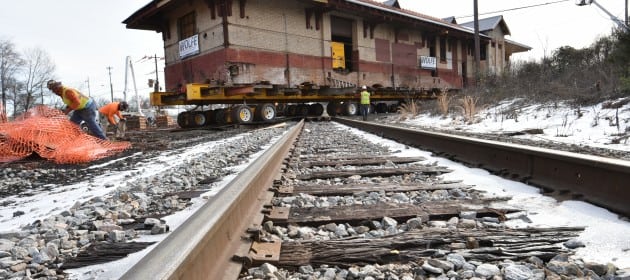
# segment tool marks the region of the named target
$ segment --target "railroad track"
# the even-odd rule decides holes
[[[376,145],[330,123],[307,123],[301,121],[196,213],[127,272],[122,279],[261,279],[272,274],[287,278],[291,275],[361,279],[370,273],[401,276],[420,275],[449,275],[489,277],[498,273],[500,262],[512,262],[526,274],[537,277],[549,271],[562,274],[562,268],[572,265],[564,257],[572,251],[561,243],[571,241],[583,231],[581,227],[559,227],[516,229],[504,226],[506,221],[528,219],[521,210],[505,203],[510,197],[489,197],[462,181],[444,181],[440,175],[451,172],[448,168],[425,162],[423,157],[394,155],[387,147]],[[379,134],[395,136],[400,142],[413,144],[420,136],[409,131],[397,132],[388,127],[372,124],[371,129]],[[490,152],[491,158],[503,157],[516,152],[499,144],[499,152]],[[600,168],[607,167],[620,176],[627,176],[627,164],[613,168],[600,163]],[[532,155],[516,155],[527,160],[528,170],[537,170]],[[467,153],[460,155],[456,153],[439,150],[452,158],[473,160]],[[531,182],[547,182],[536,175],[526,178]],[[346,124],[368,126],[363,122],[339,121]],[[490,143],[484,140],[482,151],[488,152]],[[616,200],[609,203],[612,209],[620,209]],[[442,143],[444,147],[461,145],[461,138],[456,144]],[[609,202],[598,198],[599,205]],[[552,259],[555,266],[546,266]],[[438,140],[445,142],[442,134]],[[559,154],[553,157],[558,162]]]

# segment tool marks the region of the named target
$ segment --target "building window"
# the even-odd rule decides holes
[[[440,60],[441,62],[445,62],[446,60],[446,39],[443,37],[441,37],[440,40]]]
[[[182,40],[192,36],[196,34],[196,14],[194,11],[185,15],[178,19],[178,24],[179,40]]]

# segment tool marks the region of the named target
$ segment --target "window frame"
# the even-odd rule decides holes
[[[179,39],[180,41],[190,37],[196,34],[197,32],[196,17],[196,13],[197,12],[193,11],[184,15],[177,20],[178,29],[178,33]]]

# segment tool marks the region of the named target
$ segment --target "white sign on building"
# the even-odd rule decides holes
[[[198,54],[200,50],[199,47],[198,34],[197,34],[183,40],[179,42],[179,53],[180,59],[189,56],[193,55]]]
[[[420,66],[420,68],[424,69],[435,70],[437,69],[437,61],[436,57],[424,56],[420,56],[419,62]]]

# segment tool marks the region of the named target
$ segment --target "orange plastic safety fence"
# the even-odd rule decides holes
[[[59,110],[43,106],[38,106],[9,122],[0,123],[0,162],[9,162],[21,159],[35,153],[42,157],[61,164],[85,163],[114,155],[131,147],[131,142],[111,142],[94,137],[85,133],[75,124],[71,122],[65,114]]]
[[[4,123],[8,121],[7,118],[7,116],[3,106],[1,102],[0,104],[0,123]]]

